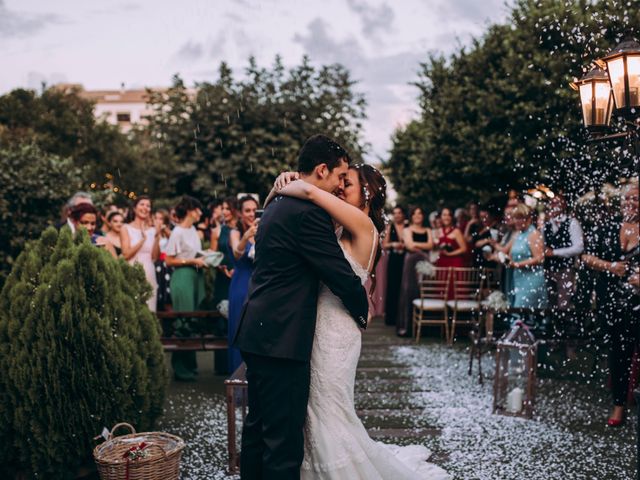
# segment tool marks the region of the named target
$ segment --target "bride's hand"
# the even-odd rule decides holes
[[[293,181],[297,180],[301,177],[298,172],[282,172],[276,179],[274,183],[274,188],[277,192]]]

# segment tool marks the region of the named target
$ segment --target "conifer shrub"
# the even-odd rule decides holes
[[[12,471],[20,470],[35,478],[58,479],[72,478],[76,469],[90,458],[95,436],[105,427],[125,420],[141,430],[149,430],[162,411],[167,376],[157,319],[144,303],[151,292],[142,270],[112,259],[108,253],[92,245],[84,232],[74,240],[69,229],[56,230],[49,227],[39,239],[29,244],[18,258],[0,294],[0,446],[0,477],[8,479]]]

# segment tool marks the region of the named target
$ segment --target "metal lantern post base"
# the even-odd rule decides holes
[[[637,479],[640,480],[640,386],[634,392],[635,399],[637,411],[637,432],[636,430],[637,438],[636,436],[637,444],[637,460],[636,464],[637,472]]]

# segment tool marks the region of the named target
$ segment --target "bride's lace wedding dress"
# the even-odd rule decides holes
[[[361,332],[341,302],[324,284],[319,295],[316,327],[311,359],[310,390],[305,428],[304,460],[300,476],[304,480],[443,480],[451,478],[443,469],[425,461],[431,453],[424,446],[414,445],[402,447],[372,441],[356,414],[354,400],[354,386],[357,366],[361,349]],[[364,284],[369,276],[368,272],[345,251],[345,256]]]

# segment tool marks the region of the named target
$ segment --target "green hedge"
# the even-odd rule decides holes
[[[167,377],[157,320],[144,303],[151,291],[140,268],[132,268],[123,261],[115,261],[104,251],[91,245],[85,233],[74,240],[69,229],[56,230],[49,227],[40,239],[29,244],[18,258],[0,294],[0,446],[0,477],[5,478],[17,470],[26,471],[30,476],[49,479],[71,478],[78,467],[89,458],[94,444],[92,438],[105,427],[124,420],[141,430],[150,429],[162,410]]]

